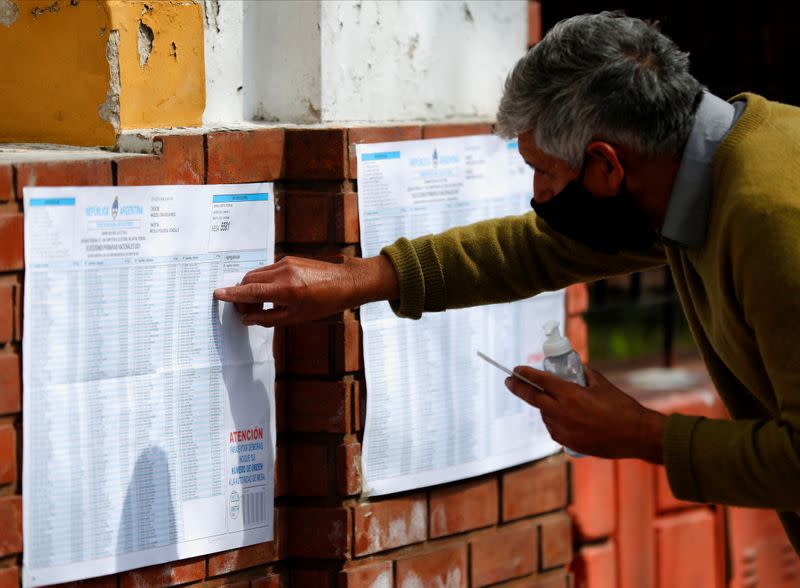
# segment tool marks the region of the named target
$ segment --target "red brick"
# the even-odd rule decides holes
[[[541,2],[537,0],[529,0],[528,5],[528,43],[529,47],[541,41],[542,37],[542,21]]]
[[[396,581],[398,586],[440,586],[450,588],[466,588],[468,580],[467,568],[468,564],[467,544],[460,544],[445,549],[429,552],[398,560],[396,564]]]
[[[279,573],[272,573],[260,578],[254,579],[251,582],[251,588],[284,588],[283,576]]]
[[[23,228],[24,226],[23,215],[18,213],[2,213],[0,216],[0,244],[0,271],[21,270],[24,265],[23,240]]]
[[[728,588],[746,588],[755,587],[796,588],[800,583],[800,561],[790,544],[775,512],[766,510],[732,507],[727,507],[731,578]]]
[[[340,496],[349,496],[361,493],[361,458],[362,452],[360,443],[346,443],[337,446],[336,467],[337,490]]]
[[[364,382],[355,380],[352,394],[353,400],[354,430],[361,431],[364,429],[366,417],[366,386]]]
[[[364,565],[358,565],[342,570],[338,575],[336,588],[389,588],[394,587],[392,561],[385,561],[376,563],[368,563]]]
[[[301,557],[327,559],[340,559],[349,557],[351,550],[351,511],[345,508],[333,507],[304,507],[288,509],[288,541],[287,556],[292,557]]]
[[[715,528],[713,512],[707,508],[700,508],[688,512],[661,517],[656,522],[655,527],[657,556],[656,562],[658,586],[702,586],[714,587],[719,585],[716,577],[715,552],[716,541],[714,535]]]
[[[208,576],[212,577],[237,571],[264,564],[270,563],[279,559],[278,549],[279,541],[274,541],[255,544],[250,546],[213,554],[208,557]]]
[[[427,506],[424,493],[357,504],[354,509],[355,539],[355,556],[361,556],[424,541],[427,535]]]
[[[417,125],[403,125],[405,126],[383,127],[354,127],[349,129],[348,136],[348,145],[350,146],[349,161],[350,178],[357,178],[357,165],[355,144],[393,142],[407,140],[417,140],[422,138],[422,128]]]
[[[288,446],[288,460],[289,494],[293,496],[329,496],[332,474],[330,466],[329,450],[327,445],[306,443],[297,443]]]
[[[7,484],[15,482],[17,478],[17,456],[16,452],[17,446],[16,433],[13,425],[2,425],[0,428],[0,484]]]
[[[324,375],[329,373],[331,364],[330,347],[330,324],[323,322],[307,323],[286,328],[286,353],[285,357],[286,369],[290,372],[305,375]]]
[[[571,566],[574,577],[574,588],[618,588],[616,561],[616,549],[613,540],[606,543],[584,546],[577,552]],[[660,588],[667,588],[673,585],[669,584]],[[641,586],[654,586],[653,583]]]
[[[536,571],[537,555],[537,536],[535,523],[524,522],[520,524],[493,530],[473,539],[470,543],[471,555],[471,574],[473,586],[478,587],[496,583],[509,579],[530,574]]]
[[[276,498],[288,495],[289,493],[288,455],[288,448],[279,444],[276,448],[275,463],[275,496]]]
[[[94,159],[92,160],[50,161],[16,164],[17,182],[17,195],[21,200],[23,193],[23,188],[30,186],[71,186],[112,185],[111,161],[104,159]]]
[[[277,180],[282,176],[284,159],[285,137],[284,130],[278,127],[246,131],[224,131],[209,133],[207,137],[207,184],[230,183],[240,183]]]
[[[293,569],[291,572],[291,586],[301,586],[304,588],[328,588],[331,586],[332,572],[328,570],[309,570]]]
[[[121,186],[133,185],[204,184],[205,169],[204,137],[200,134],[187,134],[185,135],[168,135],[154,137],[154,142],[160,146],[160,156],[125,157],[117,160],[117,184]]]
[[[570,517],[564,512],[559,512],[539,519],[539,566],[542,571],[568,564],[572,558],[572,523]]]
[[[493,124],[487,123],[449,123],[425,125],[422,131],[422,138],[427,139],[457,137],[476,135],[490,135],[493,131]]]
[[[6,202],[14,198],[13,169],[10,164],[0,164],[0,202]]]
[[[335,324],[334,342],[335,346],[336,371],[340,373],[358,371],[361,367],[361,334],[360,323],[355,320],[347,320]]]
[[[290,180],[301,180],[305,181],[320,180],[337,180],[346,179],[348,175],[347,138],[347,129],[341,128],[316,128],[314,129],[287,129],[285,136],[285,153],[284,178]]]
[[[349,433],[351,421],[351,394],[354,384],[353,380],[331,381],[282,381],[278,395],[283,399],[285,422],[284,430],[290,432],[308,432]]]
[[[19,567],[13,566],[9,567],[0,568],[0,588],[18,588],[20,585],[20,580]]]
[[[562,454],[511,471],[502,475],[502,519],[506,521],[559,509],[566,507],[568,497],[567,460]]]
[[[18,495],[0,497],[0,556],[21,553],[22,549],[22,497]]]
[[[119,588],[118,576],[114,575],[108,575],[106,576],[96,577],[52,586],[51,588]]]
[[[655,567],[655,538],[654,531],[655,517],[654,466],[640,460],[617,460],[615,464],[617,495],[617,516],[616,547],[619,588],[640,588],[644,586],[656,586]]]
[[[10,283],[0,283],[0,342],[6,342],[10,341],[14,338],[16,311],[14,303],[15,293],[15,285]]]
[[[586,284],[574,284],[566,288],[566,313],[568,316],[586,313],[588,309],[589,303],[589,294]]]
[[[20,373],[21,367],[19,355],[11,353],[0,353],[0,414],[8,414],[21,412],[21,382]]]
[[[282,327],[277,327],[274,329],[273,344],[273,353],[275,364],[276,373],[279,374],[286,372],[286,328]]]
[[[172,562],[129,571],[120,575],[120,588],[137,588],[141,586],[153,586],[168,587],[205,579],[206,565],[204,556],[191,559]]]
[[[209,555],[208,560],[208,569],[207,573],[208,577],[216,576],[276,561],[281,559],[286,541],[288,525],[285,519],[287,515],[280,509],[275,509],[274,514],[273,541],[260,543],[250,546]]]
[[[323,192],[309,192],[291,191],[284,196],[284,202],[286,218],[286,232],[285,237],[287,242],[309,244],[316,244],[327,243],[330,223],[331,196]]]
[[[582,316],[569,316],[566,320],[565,334],[570,341],[573,348],[580,355],[582,363],[588,363],[589,358],[588,353],[589,348],[588,343],[588,329],[585,321]]]
[[[577,537],[582,541],[596,541],[614,533],[616,518],[616,481],[613,461],[590,457],[571,460],[572,503],[569,507],[569,512],[573,519]]]
[[[435,489],[431,491],[429,504],[430,528],[430,538],[437,538],[496,524],[498,520],[498,483],[495,477],[488,479]]]
[[[570,574],[563,569],[556,569],[548,572],[514,580],[502,584],[502,588],[568,588],[572,587]]]
[[[275,241],[277,245],[286,241],[286,205],[285,194],[276,191],[274,196],[275,216]]]
[[[23,296],[22,298],[23,286],[20,284],[16,284],[13,290],[14,308],[15,312],[14,321],[14,335],[13,337],[15,341],[22,341],[23,323]]]
[[[358,243],[360,236],[359,230],[358,199],[356,192],[344,192],[346,193],[337,194],[334,199],[334,240],[338,243]]]

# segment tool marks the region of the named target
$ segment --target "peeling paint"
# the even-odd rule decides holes
[[[419,45],[420,37],[418,32],[409,38],[408,48],[406,53],[409,59],[413,62],[415,52]]]
[[[466,584],[462,580],[462,574],[460,568],[455,567],[448,570],[446,577],[443,580],[441,576],[437,576],[432,583],[430,581],[426,582],[415,573],[413,571],[404,577],[403,581],[399,588],[460,588]]]
[[[45,13],[56,13],[60,11],[59,0],[55,0],[52,4],[44,8],[36,6],[31,10],[31,13],[35,19],[36,18]]]
[[[219,24],[220,4],[220,0],[204,0],[204,12],[206,27],[215,29],[218,34],[222,31]]]
[[[154,34],[153,29],[146,24],[142,20],[138,20],[138,52],[140,64],[140,67],[144,68],[148,61],[153,49]],[[148,8],[146,4],[144,8]]]
[[[381,573],[377,578],[375,578],[368,588],[392,588],[392,576],[391,572],[386,571]]]
[[[0,0],[0,24],[9,27],[16,21],[19,15],[19,9],[15,0]]]
[[[470,9],[468,4],[465,2],[463,5],[463,9],[464,17],[465,21],[472,23],[474,23],[474,17]]]
[[[118,30],[113,30],[109,33],[109,37],[106,46],[106,59],[109,65],[110,74],[109,85],[105,101],[99,106],[98,113],[100,118],[112,124],[117,133],[120,128],[120,93],[121,89],[119,61],[119,44],[120,34]]]

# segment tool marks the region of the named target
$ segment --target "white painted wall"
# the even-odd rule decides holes
[[[203,117],[203,125],[234,123],[246,120],[244,108],[244,21],[243,0],[204,0],[206,89],[206,106]]]
[[[527,45],[527,2],[477,0],[341,1],[322,2],[322,119],[326,121],[439,119],[468,116],[494,117],[506,75],[515,62],[523,55]]]
[[[271,0],[204,0],[206,15],[207,104],[204,124],[234,124],[255,119],[290,123],[427,120],[467,117],[494,117],[506,74],[525,50],[527,39],[527,0]]]

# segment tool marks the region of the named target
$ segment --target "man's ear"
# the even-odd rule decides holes
[[[618,151],[614,146],[604,141],[593,141],[586,147],[586,160],[584,170],[584,185],[591,193],[601,197],[608,197],[617,195],[620,191],[625,176],[625,172],[620,160]]]

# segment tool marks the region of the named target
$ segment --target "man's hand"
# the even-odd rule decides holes
[[[525,366],[518,366],[514,371],[545,389],[544,393],[515,378],[506,378],[506,385],[513,393],[540,410],[545,425],[555,441],[580,453],[607,458],[638,458],[654,463],[663,463],[661,439],[666,416],[646,408],[612,384],[597,372],[586,367],[587,388],[561,379],[554,375]]]
[[[253,270],[246,274],[239,285],[215,290],[213,295],[220,300],[234,303],[236,308],[242,315],[242,322],[247,325],[261,325],[267,327],[288,325],[318,319],[369,302],[399,298],[399,286],[394,268],[389,259],[382,255],[366,259],[352,258],[341,264],[330,263],[312,259],[286,256],[276,263]],[[264,310],[263,303],[272,303],[273,308]]]

